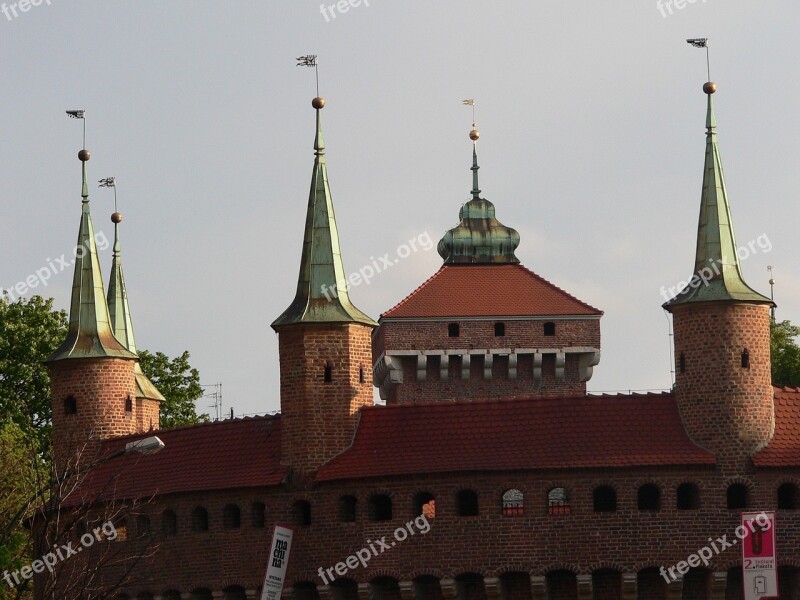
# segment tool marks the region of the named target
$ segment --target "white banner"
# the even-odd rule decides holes
[[[775,519],[775,512],[763,512],[759,513],[741,513],[741,527],[745,532],[742,547],[744,600],[758,600],[764,597],[778,597]]]
[[[292,529],[279,525],[275,527],[270,553],[268,561],[268,566],[262,590],[261,600],[278,600],[280,599],[287,568],[293,532]]]

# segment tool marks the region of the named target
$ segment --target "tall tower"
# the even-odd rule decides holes
[[[282,462],[303,478],[351,444],[357,423],[359,408],[372,405],[372,386],[369,374],[371,362],[371,332],[377,324],[353,305],[349,299],[333,206],[328,181],[320,113],[326,102],[318,96],[312,102],[316,115],[315,155],[296,296],[291,304],[271,325],[279,335]]]
[[[111,220],[114,224],[114,240],[112,264],[110,276],[107,300],[111,327],[115,337],[124,347],[132,353],[137,353],[127,294],[121,262],[121,249],[119,237],[119,224],[122,220],[122,214],[116,211],[111,215]],[[134,364],[134,374],[136,387],[134,412],[136,416],[137,431],[147,431],[159,428],[160,403],[165,399],[152,382],[146,377],[138,361]]]
[[[138,357],[115,338],[110,323],[109,311],[106,301],[89,204],[86,165],[91,153],[84,149],[77,154],[82,164],[82,209],[77,242],[68,334],[65,340],[46,361],[50,371],[52,394],[52,407],[53,445],[56,464],[62,469],[77,459],[82,462],[94,460],[100,440],[137,432],[137,418],[132,406],[136,391],[135,372]]]
[[[747,463],[747,458],[766,445],[774,433],[773,393],[770,370],[769,318],[772,301],[754,290],[745,283],[741,272],[717,140],[716,122],[712,99],[717,84],[708,82],[702,87],[707,96],[706,150],[694,272],[689,284],[676,296],[662,306],[673,315],[675,357],[677,362],[675,392],[684,427],[695,443],[716,454],[723,472],[738,473]]]

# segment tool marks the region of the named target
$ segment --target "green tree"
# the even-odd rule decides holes
[[[50,355],[67,336],[67,312],[53,310],[53,300],[35,296],[29,299],[21,298],[11,303],[5,294],[0,300],[0,422],[14,421],[23,431],[31,431],[35,436],[42,452],[48,447],[51,420],[50,381],[47,367],[41,362]]]
[[[795,340],[800,334],[800,327],[793,325],[790,321],[786,320],[779,323],[771,323],[770,332],[770,341],[772,376],[772,381],[775,385],[795,387],[800,386],[800,347]]]
[[[153,354],[146,350],[139,351],[141,369],[166,399],[161,405],[160,418],[160,427],[171,427],[179,425],[192,424],[209,419],[207,414],[197,415],[194,404],[203,394],[198,371],[189,364],[188,360],[190,356],[187,351],[172,359],[160,352]]]

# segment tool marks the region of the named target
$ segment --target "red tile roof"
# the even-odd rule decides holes
[[[603,315],[601,311],[579,300],[521,265],[500,264],[496,265],[444,265],[430,278],[398,304],[381,315],[382,318],[503,316],[534,316]]]
[[[538,397],[496,400],[443,402],[370,407],[362,410],[358,431],[351,447],[324,465],[317,475],[317,481],[395,475],[469,471],[625,467],[664,465],[713,465],[715,456],[693,444],[684,431],[673,394],[660,394],[563,397]]]
[[[800,388],[780,388],[776,387],[774,399],[775,415],[775,432],[773,438],[767,446],[753,456],[753,463],[759,467],[773,467],[800,466]]]
[[[96,499],[100,496],[108,495],[118,498],[133,498],[193,491],[271,486],[279,484],[283,479],[287,469],[280,464],[280,416],[266,416],[231,420],[158,430],[153,432],[111,439],[103,444],[101,455],[106,456],[123,448],[127,442],[156,434],[166,445],[161,451],[153,455],[130,454],[110,461],[92,470],[82,488],[83,497]]]

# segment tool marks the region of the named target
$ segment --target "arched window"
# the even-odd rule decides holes
[[[457,497],[457,515],[463,517],[479,515],[479,510],[478,497],[475,491],[469,489],[465,489],[458,492]]]
[[[369,518],[373,521],[387,521],[392,519],[392,500],[387,494],[376,494],[369,497],[368,504]]]
[[[162,600],[181,600],[182,598],[180,591],[174,590],[166,590],[161,596]]]
[[[543,330],[544,336],[556,336],[556,326],[554,322],[546,322],[543,326]]]
[[[237,585],[233,585],[227,587],[223,589],[223,600],[246,600],[247,598],[245,590],[243,587]]]
[[[448,336],[451,337],[459,337],[460,332],[460,328],[458,323],[452,323],[448,324]]]
[[[192,530],[195,532],[206,532],[209,528],[209,524],[208,513],[206,509],[202,507],[196,507],[192,513]]]
[[[311,508],[310,503],[304,500],[299,500],[294,503],[292,511],[294,523],[297,525],[305,527],[311,525]]]
[[[190,594],[190,600],[213,600],[213,596],[211,591],[206,588],[195,588]]]
[[[341,522],[356,522],[357,498],[351,495],[344,495],[339,500],[339,517]]]
[[[496,322],[494,325],[494,335],[497,337],[501,337],[505,336],[505,323],[501,322]]]
[[[524,497],[522,492],[517,489],[509,489],[502,494],[502,516],[520,516],[524,514]]]
[[[791,482],[787,482],[779,486],[777,492],[777,509],[794,510],[800,509],[800,491],[797,485]]]
[[[733,483],[727,489],[727,509],[740,509],[747,508],[748,502],[748,489],[744,484],[738,483]]]
[[[150,519],[148,515],[138,515],[136,521],[137,535],[141,537],[148,536],[150,535],[150,530],[151,524]]]
[[[749,351],[746,347],[741,354],[741,368],[746,369],[750,369],[750,358]]]
[[[265,514],[266,508],[263,502],[258,501],[251,504],[251,526],[254,528],[265,528]]]
[[[695,510],[700,508],[700,494],[698,486],[692,483],[684,483],[678,486],[676,495],[677,497],[677,510]]]
[[[125,399],[125,411],[128,412],[132,412],[133,408],[133,400],[132,395],[129,394]]]
[[[548,514],[553,515],[567,515],[571,513],[568,491],[562,487],[552,488],[548,493]]]
[[[162,535],[166,537],[177,535],[177,515],[173,510],[167,509],[162,514],[161,527]]]
[[[414,516],[423,515],[429,519],[435,518],[436,514],[435,498],[430,492],[418,492],[414,498]]]
[[[64,409],[65,415],[77,414],[77,404],[76,400],[74,396],[71,395],[64,399]]]
[[[661,494],[660,488],[657,485],[650,483],[642,485],[638,490],[637,497],[638,510],[643,511],[656,511],[660,510]]]
[[[332,382],[332,366],[329,362],[324,365],[323,380],[326,384]]]
[[[241,525],[241,514],[240,509],[237,505],[229,504],[224,507],[223,512],[223,525],[225,529],[238,529]]]
[[[596,487],[593,493],[593,504],[594,512],[613,512],[617,510],[617,503],[616,492],[613,487],[606,485]]]

